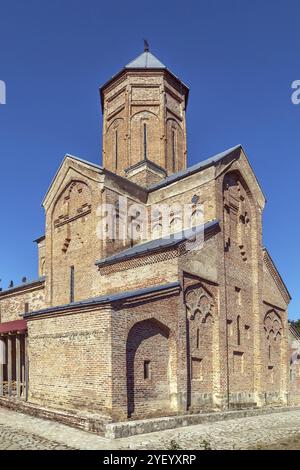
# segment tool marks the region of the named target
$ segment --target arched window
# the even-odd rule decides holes
[[[174,119],[168,119],[167,122],[167,166],[169,171],[175,173],[173,172],[179,171],[183,169],[184,163],[183,134],[183,133],[179,123]]]
[[[176,136],[175,131],[176,130],[172,129],[172,169],[174,173],[176,170]]]
[[[110,170],[114,172],[118,172],[124,168],[127,168],[129,165],[127,159],[126,151],[125,134],[125,126],[123,118],[116,118],[111,123],[108,128],[104,137],[105,139],[104,165]]]
[[[141,161],[151,161],[161,166],[163,162],[160,161],[161,155],[161,142],[158,131],[159,119],[157,115],[151,112],[146,111],[142,111],[133,115],[131,119],[129,148],[130,150],[130,161],[128,166],[131,166]],[[121,148],[119,153],[121,156]]]
[[[148,124],[144,123],[143,128],[143,140],[144,156],[144,160],[147,160],[147,125]]]

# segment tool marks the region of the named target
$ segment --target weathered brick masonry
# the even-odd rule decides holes
[[[257,406],[273,403],[288,404],[290,384],[287,313],[290,296],[269,254],[262,244],[262,219],[265,197],[242,147],[237,146],[190,168],[186,169],[186,132],[185,115],[189,89],[149,52],[145,52],[102,87],[101,96],[103,115],[103,168],[67,154],[52,182],[43,202],[46,216],[45,235],[37,240],[39,256],[39,280],[0,293],[0,332],[5,351],[5,364],[0,367],[0,394],[15,400],[27,400],[35,409],[45,408],[103,417],[109,421],[199,412],[204,409]],[[144,240],[119,239],[115,235],[101,239],[98,231],[103,215],[98,208],[104,204],[111,204],[118,213],[118,221],[127,216],[118,206],[120,196],[126,197],[128,208],[138,204],[150,215],[155,204],[203,204],[205,225],[203,246],[190,250],[190,240],[183,236],[170,244],[163,241],[160,220]],[[27,337],[10,323],[21,318],[27,321]],[[172,210],[168,232],[178,231],[178,219]],[[24,345],[19,352],[18,342],[21,335]]]

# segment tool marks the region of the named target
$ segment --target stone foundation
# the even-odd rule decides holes
[[[110,418],[104,416],[84,414],[79,413],[77,414],[72,412],[40,407],[30,403],[20,401],[16,401],[8,398],[0,398],[0,406],[5,407],[11,410],[27,414],[39,418],[59,422],[68,426],[81,429],[85,431],[92,432],[100,435],[104,435],[106,430],[106,425],[110,420]]]
[[[142,420],[131,420],[113,423],[108,417],[98,415],[78,414],[53,409],[38,407],[32,404],[5,398],[0,398],[0,406],[19,412],[31,415],[38,418],[56,421],[69,426],[100,435],[108,439],[116,439],[172,429],[200,424],[212,423],[220,421],[277,413],[300,409],[300,406],[296,407],[288,406],[269,407],[249,409],[219,411],[203,413],[173,416]]]

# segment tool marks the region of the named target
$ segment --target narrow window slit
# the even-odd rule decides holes
[[[149,360],[145,360],[144,363],[144,380],[150,379],[150,362]]]

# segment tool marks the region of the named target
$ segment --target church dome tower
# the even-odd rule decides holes
[[[186,168],[186,122],[185,115],[189,89],[186,85],[171,72],[149,50],[146,40],[143,53],[124,67],[118,74],[113,77],[100,89],[103,117],[103,166],[110,171],[127,178],[141,186],[148,187],[170,175]]]

